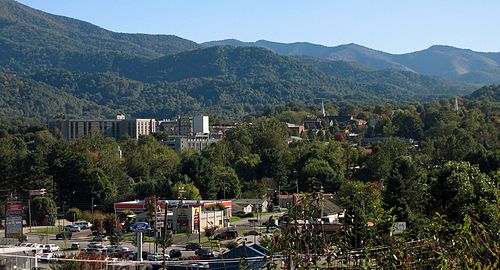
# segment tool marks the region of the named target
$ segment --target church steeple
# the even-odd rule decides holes
[[[326,112],[323,101],[322,99],[320,114],[320,116],[324,118],[325,116],[326,118]]]
[[[456,97],[455,96],[454,103],[453,111],[458,112],[459,110],[458,97]]]

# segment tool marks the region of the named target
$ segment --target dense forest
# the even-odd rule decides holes
[[[347,103],[340,106],[327,103],[327,110],[336,114],[348,114],[377,123],[359,130],[364,136],[382,138],[376,143],[367,147],[350,142],[341,128],[335,125],[323,132],[307,132],[299,135],[304,140],[290,144],[285,143],[290,134],[284,122],[300,120],[302,116],[313,114],[318,108],[295,103],[277,107],[230,130],[222,141],[213,145],[201,152],[191,151],[177,153],[162,144],[160,134],[119,141],[95,135],[68,142],[53,136],[43,127],[31,126],[1,126],[0,131],[0,178],[5,189],[24,200],[28,189],[45,188],[58,211],[74,207],[84,210],[91,207],[91,199],[103,210],[110,210],[113,202],[157,195],[163,198],[176,198],[180,186],[188,191],[184,194],[189,199],[257,198],[265,195],[275,199],[277,189],[284,193],[291,193],[297,190],[310,193],[321,191],[336,193],[337,203],[347,210],[347,214],[355,217],[351,222],[360,226],[368,221],[375,223],[375,227],[362,229],[347,244],[352,248],[370,244],[378,245],[381,240],[373,236],[374,230],[383,230],[389,219],[407,222],[407,240],[422,239],[439,214],[440,222],[446,222],[448,237],[452,237],[466,219],[482,226],[490,232],[498,231],[500,222],[500,103],[491,99],[500,92],[500,87],[485,87],[470,96],[475,98],[459,100],[459,111],[454,111],[453,99],[399,106],[390,104],[362,105]],[[475,251],[484,253],[486,260],[499,251]],[[489,234],[490,240],[498,241],[498,234]],[[417,140],[409,145],[408,138]]]

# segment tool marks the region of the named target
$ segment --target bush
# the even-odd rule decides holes
[[[212,226],[210,227],[205,227],[204,232],[206,237],[210,238],[211,237],[214,235],[218,227],[216,226]]]
[[[92,222],[92,215],[91,211],[86,210],[82,212],[80,216],[81,219],[84,220]]]
[[[244,213],[243,218],[254,217],[255,216],[253,212],[251,212],[246,214],[245,215]]]
[[[230,250],[235,248],[239,246],[238,242],[233,240],[229,241],[228,241],[224,243],[224,247],[225,247]]]
[[[82,213],[80,209],[76,208],[71,208],[67,210],[64,216],[66,220],[73,222],[74,222],[81,219],[82,215]]]

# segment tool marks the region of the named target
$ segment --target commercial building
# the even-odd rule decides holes
[[[157,124],[155,119],[125,119],[124,115],[119,114],[115,119],[91,119],[87,120],[69,119],[54,119],[48,121],[48,130],[54,135],[60,133],[66,140],[73,140],[96,133],[103,135],[101,136],[116,138],[114,139],[119,139],[127,135],[136,139],[143,135],[147,135],[156,132]]]
[[[200,151],[208,147],[208,146],[221,140],[222,139],[206,138],[192,138],[177,136],[173,136],[169,139],[162,142],[162,143],[168,146],[172,149],[178,152],[181,152],[187,149],[194,149]]]
[[[167,228],[177,233],[178,232],[194,233],[200,231],[198,230],[204,231],[205,228],[214,226],[220,228],[228,227],[231,216],[232,201],[200,200],[160,200],[160,203],[166,205],[168,209],[167,218]],[[144,200],[137,200],[133,201],[114,203],[115,212],[119,213],[125,210],[131,210],[138,216],[144,216],[143,214],[146,210]]]

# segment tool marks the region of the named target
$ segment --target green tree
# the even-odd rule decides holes
[[[192,200],[200,200],[203,198],[200,196],[200,192],[196,186],[192,184],[188,183],[176,183],[172,188],[171,193],[174,198],[180,198],[181,194],[183,199]]]
[[[385,209],[389,210],[393,209],[393,213],[397,216],[398,220],[407,222],[409,228],[413,229],[418,232],[424,229],[424,221],[425,211],[428,204],[428,192],[427,177],[424,170],[420,168],[410,156],[400,156],[393,162],[391,171],[386,181],[385,186],[382,192],[382,196]]]
[[[384,181],[388,176],[390,172],[393,160],[400,156],[404,156],[408,154],[408,147],[405,142],[400,139],[394,138],[387,138],[382,141],[374,145],[373,149],[373,153],[367,158],[366,164],[367,170],[367,174],[365,179],[371,180]]]
[[[81,219],[82,215],[82,211],[80,209],[76,208],[71,208],[67,210],[64,216],[66,220],[73,222],[77,221],[77,220]]]
[[[462,222],[466,214],[480,222],[490,222],[500,214],[499,201],[497,188],[489,176],[481,172],[478,167],[467,162],[459,162],[449,161],[440,168],[436,169],[431,176],[430,193],[432,197],[429,211],[434,212],[438,212],[444,214],[448,220],[458,223]]]
[[[423,134],[423,123],[417,114],[407,111],[402,111],[398,113],[395,116],[392,121],[394,126],[396,130],[396,135],[407,138],[420,139]]]
[[[217,198],[219,199],[234,198],[238,198],[241,193],[241,184],[237,174],[231,167],[215,167],[214,177],[215,183],[218,187]]]
[[[47,225],[54,226],[57,218],[57,210],[56,205],[53,199],[49,197],[45,196],[40,196],[32,199],[31,201],[31,205],[32,219],[35,224],[44,226]]]

